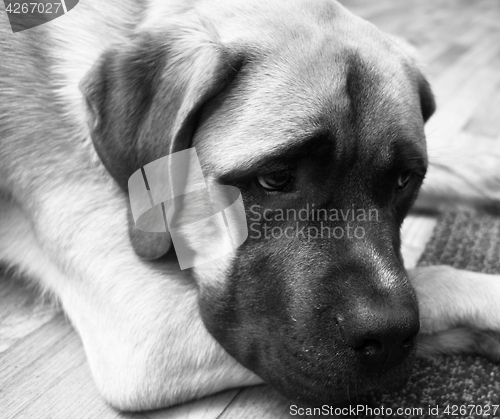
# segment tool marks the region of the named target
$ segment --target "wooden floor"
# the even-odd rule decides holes
[[[151,418],[219,419],[246,418],[290,418],[288,402],[266,386],[229,391],[206,399],[163,411],[126,415],[114,411],[101,400],[92,381],[79,338],[60,312],[38,300],[35,294],[4,274],[0,279],[0,418],[62,418]],[[498,147],[500,132],[500,0],[344,0],[344,4],[356,13],[366,18],[385,30],[406,38],[417,47],[436,95],[439,109],[427,127],[427,133],[433,144],[430,150],[431,158],[452,158],[458,161],[478,155],[486,155],[494,146]],[[435,219],[421,216],[410,218],[403,227],[405,261],[409,266],[414,265],[431,233]]]

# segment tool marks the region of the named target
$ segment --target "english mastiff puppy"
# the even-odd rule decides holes
[[[419,349],[425,353],[473,351],[498,359],[498,343],[482,331],[499,331],[500,278],[439,267],[406,272],[400,252],[400,226],[416,198],[428,168],[424,124],[434,111],[433,95],[409,47],[357,17],[333,0],[148,0],[82,0],[71,12],[41,26],[13,34],[3,9],[0,15],[1,41],[0,94],[0,261],[16,268],[57,299],[81,337],[97,387],[108,402],[122,411],[161,408],[229,388],[267,382],[290,399],[311,404],[338,403],[370,388],[394,389],[405,385],[416,353],[419,328],[429,334]],[[208,186],[227,185],[239,188],[246,213],[248,238],[235,252],[189,269],[180,270],[169,234],[139,231],[131,217],[127,180],[149,162],[194,147]],[[491,199],[497,190],[476,178],[464,179],[459,169],[437,166],[422,196],[429,203],[436,197]],[[194,241],[197,231],[184,232]],[[455,174],[454,183],[443,180]]]

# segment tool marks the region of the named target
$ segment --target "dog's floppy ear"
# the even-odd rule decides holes
[[[240,65],[238,57],[229,53],[216,42],[211,35],[196,28],[182,27],[174,31],[141,33],[125,45],[115,47],[104,53],[100,59],[82,82],[80,86],[87,102],[91,137],[95,148],[103,164],[122,189],[127,191],[129,177],[136,171],[154,160],[189,147],[196,124],[196,119],[203,104],[218,93],[231,81]],[[136,229],[129,209],[129,231],[132,244],[137,254],[148,259],[155,259],[166,253],[171,245],[168,233],[147,233]]]
[[[420,101],[422,116],[425,123],[432,116],[436,109],[436,105],[434,96],[431,89],[430,85],[423,75],[419,71],[418,80],[418,88],[420,99]]]

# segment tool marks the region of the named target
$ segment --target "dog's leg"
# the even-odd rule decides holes
[[[414,207],[415,209],[436,210],[481,208],[496,213],[500,213],[500,174],[498,170],[500,166],[500,152],[482,153],[476,156],[450,151],[450,156],[430,156],[430,166],[421,191]],[[432,149],[428,152],[432,155]]]
[[[29,221],[22,209],[12,200],[0,192],[0,263],[6,266],[20,269],[22,274],[28,279],[35,278],[41,273],[49,277],[59,274],[53,265],[45,258],[41,249],[37,244]],[[43,281],[39,284],[43,287]],[[45,289],[42,291],[49,291]]]
[[[496,362],[500,362],[500,275],[491,275],[460,270],[445,266],[433,266],[416,268],[408,272],[412,284],[416,291],[419,304],[421,327],[421,338],[419,344],[419,356],[430,357],[435,354],[474,353],[485,356]]]
[[[198,312],[196,287],[187,274],[180,274],[175,262],[147,263],[137,258],[130,245],[126,229],[125,202],[112,185],[100,186],[101,190],[90,190],[88,183],[61,187],[44,193],[36,199],[36,216],[28,209],[29,218],[13,203],[3,199],[1,207],[2,244],[0,258],[8,263],[19,265],[30,275],[37,275],[41,285],[56,296],[81,337],[97,386],[108,402],[119,409],[136,410],[159,408],[233,387],[260,383],[260,379],[251,373],[226,354],[205,329]]]

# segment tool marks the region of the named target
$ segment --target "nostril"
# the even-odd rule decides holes
[[[410,349],[415,345],[416,339],[418,333],[415,333],[408,337],[409,338],[404,339],[401,345],[404,350],[406,350]]]
[[[383,351],[383,345],[379,340],[373,339],[366,339],[362,344],[354,348],[355,350],[356,351],[366,356],[375,356],[382,351]]]

